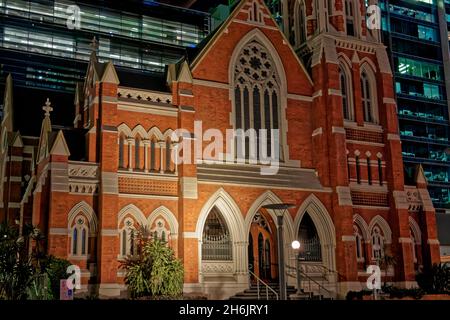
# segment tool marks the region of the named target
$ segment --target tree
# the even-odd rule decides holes
[[[19,234],[19,227],[16,225],[9,225],[5,222],[0,225],[0,299],[14,300],[26,298],[26,290],[31,280],[33,273],[33,267],[31,259],[26,251],[26,237]]]
[[[146,296],[164,296],[175,297],[182,294],[184,273],[182,262],[175,258],[174,251],[169,247],[165,241],[159,240],[153,237],[147,228],[140,228],[137,234],[138,255],[134,256],[128,256],[120,267],[126,270],[125,282],[128,286],[132,298],[136,298]]]
[[[424,291],[428,293],[439,294],[450,294],[450,265],[445,263],[438,264],[434,264],[432,267],[417,275],[416,278],[418,284]]]
[[[59,280],[63,278],[67,277],[66,271],[67,267],[71,263],[66,260],[47,255],[43,249],[45,238],[38,228],[31,225],[25,225],[21,234],[20,234],[18,225],[9,225],[5,223],[0,225],[0,299],[15,300],[22,299],[45,300],[59,298]]]

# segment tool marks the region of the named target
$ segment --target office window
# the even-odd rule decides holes
[[[429,41],[434,41],[434,42],[438,41],[437,33],[435,29],[433,28],[427,27],[422,25],[418,25],[417,27],[418,37],[420,39],[428,40]]]
[[[396,59],[397,65],[397,71],[401,74],[406,74],[410,75],[429,79],[434,80],[442,80],[442,67],[436,64],[414,60],[408,58],[400,57]]]
[[[441,99],[440,90],[439,91],[439,86],[425,83],[423,85],[424,95],[425,97],[433,99]]]

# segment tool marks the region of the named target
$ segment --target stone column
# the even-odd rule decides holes
[[[149,152],[150,142],[149,140],[145,140],[143,141],[144,147],[144,172],[147,173],[149,172],[149,156],[148,158]]]
[[[160,173],[164,173],[165,164],[164,163],[164,154],[166,146],[166,142],[165,141],[161,141],[157,144],[159,144],[160,152]]]
[[[132,165],[132,148],[134,141],[134,139],[133,138],[129,138],[127,139],[128,145],[128,149],[129,153],[128,158],[128,170],[131,171],[133,170]]]

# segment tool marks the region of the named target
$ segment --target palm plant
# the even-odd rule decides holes
[[[137,255],[127,257],[120,267],[126,270],[125,282],[128,286],[132,298],[136,298],[150,295],[155,296],[177,296],[182,293],[184,273],[182,263],[176,258],[172,249],[168,247],[166,242],[156,239],[147,228],[141,227],[136,231],[136,242],[138,246]]]
[[[385,249],[385,253],[382,257],[380,262],[381,266],[384,270],[385,275],[384,280],[384,286],[386,286],[388,271],[389,268],[395,266],[397,263],[397,259],[393,256],[386,252],[389,250]]]
[[[0,225],[0,299],[6,299],[11,300],[22,299],[26,297],[26,289],[30,282],[33,272],[31,260],[26,251],[26,239],[22,236],[19,235],[19,230],[18,226],[8,225],[6,222]]]
[[[443,294],[450,294],[450,265],[447,263],[442,263],[438,264],[434,264],[432,267],[417,275],[416,279],[419,285],[424,291],[428,293]]]

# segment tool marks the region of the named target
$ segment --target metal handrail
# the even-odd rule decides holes
[[[266,292],[266,300],[269,300],[269,290],[270,290],[275,294],[276,298],[276,300],[279,300],[279,296],[278,293],[265,282],[256,275],[256,274],[249,270],[249,274],[253,276],[257,281],[257,288],[258,300],[260,300],[260,288],[259,283],[261,283],[265,286]]]
[[[299,270],[302,276],[306,277],[309,281],[309,283],[314,282],[319,288],[319,295],[321,289],[325,290],[330,296],[333,294],[332,291],[331,291],[321,284],[309,276],[304,272],[301,270]],[[297,269],[291,266],[287,265],[286,266],[287,269],[292,269],[296,270]],[[288,273],[288,276],[295,277],[294,275]],[[311,284],[309,284],[309,288],[311,291]],[[300,288],[297,289],[300,290]]]

